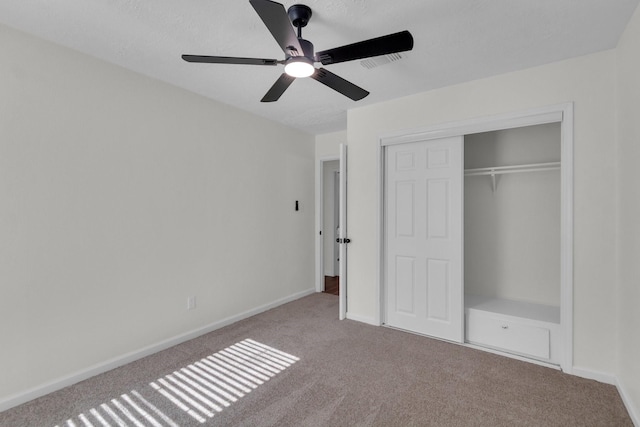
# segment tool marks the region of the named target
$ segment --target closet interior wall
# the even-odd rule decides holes
[[[489,175],[464,177],[464,282],[465,294],[528,302],[556,307],[560,307],[561,273],[561,200],[560,169],[502,174],[495,177],[495,188]],[[464,170],[472,169],[560,162],[561,144],[560,122],[540,125],[475,134],[465,136],[464,151]]]

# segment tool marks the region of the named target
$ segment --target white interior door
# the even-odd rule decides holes
[[[340,179],[339,186],[339,193],[340,197],[339,208],[339,239],[340,243],[339,256],[339,319],[342,320],[346,317],[347,299],[347,245],[348,241],[347,234],[347,172],[347,146],[344,144],[340,144],[340,168],[339,175]]]
[[[388,146],[385,155],[385,323],[390,326],[463,343],[463,136]]]

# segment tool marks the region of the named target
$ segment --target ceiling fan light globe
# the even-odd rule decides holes
[[[303,78],[311,76],[315,72],[315,68],[311,62],[311,61],[304,57],[296,57],[298,58],[293,58],[286,64],[284,69],[285,73],[292,77],[299,78]]]

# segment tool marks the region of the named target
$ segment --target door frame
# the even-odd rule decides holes
[[[337,240],[339,237],[340,213],[340,176],[339,165],[337,170],[333,170],[333,201],[334,205],[333,213],[334,219],[333,226],[334,224],[333,233],[333,252],[332,250],[333,258],[332,267],[334,276],[340,276],[339,253],[340,246]],[[339,227],[335,227],[337,223]]]
[[[375,323],[381,326],[384,322],[385,299],[384,268],[385,251],[384,230],[384,204],[385,200],[384,187],[385,146],[457,136],[543,124],[560,122],[561,126],[561,297],[560,305],[562,338],[562,359],[559,365],[564,372],[571,374],[573,370],[573,177],[574,166],[573,161],[574,137],[573,130],[574,110],[572,102],[516,112],[475,118],[380,135],[377,150],[378,163],[377,167],[378,205],[377,221],[378,243],[377,247],[378,267],[376,285],[376,314]]]
[[[324,288],[324,237],[323,233],[324,219],[324,166],[325,162],[335,161],[339,161],[341,157],[337,156],[326,156],[318,159],[316,163],[316,211],[315,215],[316,219],[316,273],[315,284],[316,292],[323,292]]]
[[[340,201],[339,205],[340,225],[340,238],[345,239],[347,231],[346,210],[346,190],[347,144],[340,144],[339,147],[340,152],[338,156],[326,156],[319,158],[316,162],[316,201],[315,205],[316,227],[315,235],[316,237],[316,275],[315,282],[316,292],[322,292],[324,288],[324,235],[322,235],[324,223],[324,163],[328,161],[339,161],[340,186]],[[347,278],[346,274],[347,262],[347,252],[346,243],[340,243],[339,250],[339,319],[342,320],[346,318],[346,310]]]

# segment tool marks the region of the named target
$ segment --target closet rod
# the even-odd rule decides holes
[[[513,166],[505,166],[484,168],[468,169],[464,171],[464,176],[473,176],[492,175],[490,176],[512,173],[520,173],[541,171],[554,170],[560,169],[561,163],[559,162],[552,162],[548,163],[528,164]]]

